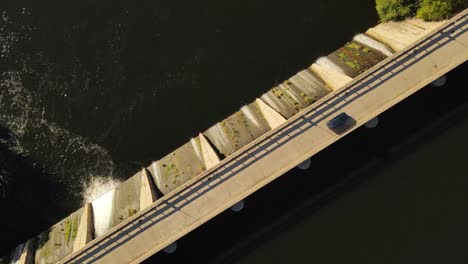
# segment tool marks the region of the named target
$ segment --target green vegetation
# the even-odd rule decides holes
[[[410,16],[417,15],[417,17],[427,21],[434,21],[447,19],[454,15],[457,12],[464,8],[464,0],[376,0],[376,9],[380,19],[383,22],[400,20]]]
[[[130,217],[134,215],[138,212],[136,209],[130,209],[129,207],[128,212],[128,216]]]
[[[65,242],[67,246],[71,240],[75,239],[78,231],[79,222],[79,218],[77,215],[73,215],[64,221],[65,228],[61,230],[65,232]]]
[[[65,222],[65,241],[68,246],[68,242],[69,243],[71,237],[72,225],[71,221],[68,219],[66,219]]]
[[[414,14],[413,10],[414,6],[414,0],[376,0],[376,6],[377,12],[381,21],[383,22],[395,20],[400,20],[405,18]]]
[[[367,68],[363,67],[363,65],[358,61],[354,58],[347,54],[346,55],[346,49],[342,49],[335,55],[337,55],[339,59],[349,67],[360,73],[364,72]],[[359,50],[361,47],[356,44],[352,43],[349,43],[345,46],[354,49],[354,51],[352,51],[348,50],[347,53],[352,52],[358,59],[360,55],[356,50]]]
[[[78,232],[79,224],[79,220],[78,216],[75,215],[74,219],[73,220],[72,230],[70,231],[72,231],[71,235],[71,239],[74,240],[76,237]]]
[[[419,8],[417,11],[417,17],[422,19],[426,21],[435,21],[440,20],[447,19],[454,15],[459,10],[463,9],[464,5],[464,0],[419,0]]]

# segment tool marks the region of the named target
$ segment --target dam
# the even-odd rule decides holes
[[[366,124],[387,109],[436,79],[442,81],[445,73],[465,61],[467,57],[466,10],[450,20],[438,23],[426,23],[415,19],[378,25],[357,36],[342,48],[327,56],[319,59],[309,67],[269,91],[253,102],[243,107],[237,112],[198,135],[178,149],[143,169],[127,181],[71,215],[37,237],[18,247],[12,254],[12,261],[16,263],[137,263],[158,251],[172,244],[179,238],[224,210],[239,203],[244,198],[293,167],[304,163],[308,158],[361,125]],[[325,122],[344,110],[357,121],[356,127],[342,135],[335,135],[326,127]]]

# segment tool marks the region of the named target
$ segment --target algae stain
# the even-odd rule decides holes
[[[72,229],[72,224],[70,220],[68,219],[66,219],[65,222],[65,242],[68,246],[68,244],[70,240]]]

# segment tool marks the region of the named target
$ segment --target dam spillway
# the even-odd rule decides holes
[[[353,42],[316,62],[306,69],[273,88],[256,100],[194,138],[184,145],[161,159],[152,163],[147,169],[143,169],[127,181],[97,199],[87,206],[94,215],[93,227],[85,230],[94,230],[93,238],[104,236],[110,229],[123,223],[128,219],[136,217],[139,212],[165,196],[170,194],[199,175],[215,166],[219,162],[230,157],[269,131],[292,119],[303,110],[338,90],[357,76],[386,58],[387,51],[397,52],[431,31],[435,25],[431,23],[425,28],[425,21],[411,22],[412,28],[407,20],[376,27],[369,30],[367,35],[355,38]],[[35,263],[56,263],[74,251],[75,241],[87,225],[84,221],[89,222],[90,217],[82,217],[84,209],[80,209],[34,239],[36,247]],[[15,259],[28,248],[22,245],[14,253]],[[400,34],[407,34],[412,36],[400,39]]]

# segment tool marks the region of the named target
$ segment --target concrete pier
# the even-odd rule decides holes
[[[84,206],[83,211],[83,213],[82,213],[76,237],[73,247],[73,252],[76,252],[80,250],[88,243],[94,238],[93,212],[92,206],[89,202]]]
[[[34,245],[35,241],[33,239],[29,239],[24,245],[18,259],[12,259],[10,263],[13,264],[33,264],[34,262],[34,253],[35,253],[34,249]]]
[[[283,124],[286,120],[286,119],[272,108],[266,104],[260,99],[257,98],[255,102],[257,103],[258,107],[265,118],[267,122],[271,129],[278,127]]]
[[[203,161],[207,170],[217,165],[220,161],[220,159],[204,135],[200,133],[199,136]]]
[[[342,73],[335,71],[332,69],[324,67],[315,63],[311,66],[312,71],[313,71],[322,78],[333,91],[335,91],[352,81],[352,78]]]
[[[139,210],[142,210],[148,207],[152,204],[159,198],[155,189],[155,185],[153,182],[153,180],[146,169],[142,169],[140,172],[141,181],[140,188],[140,199]]]

